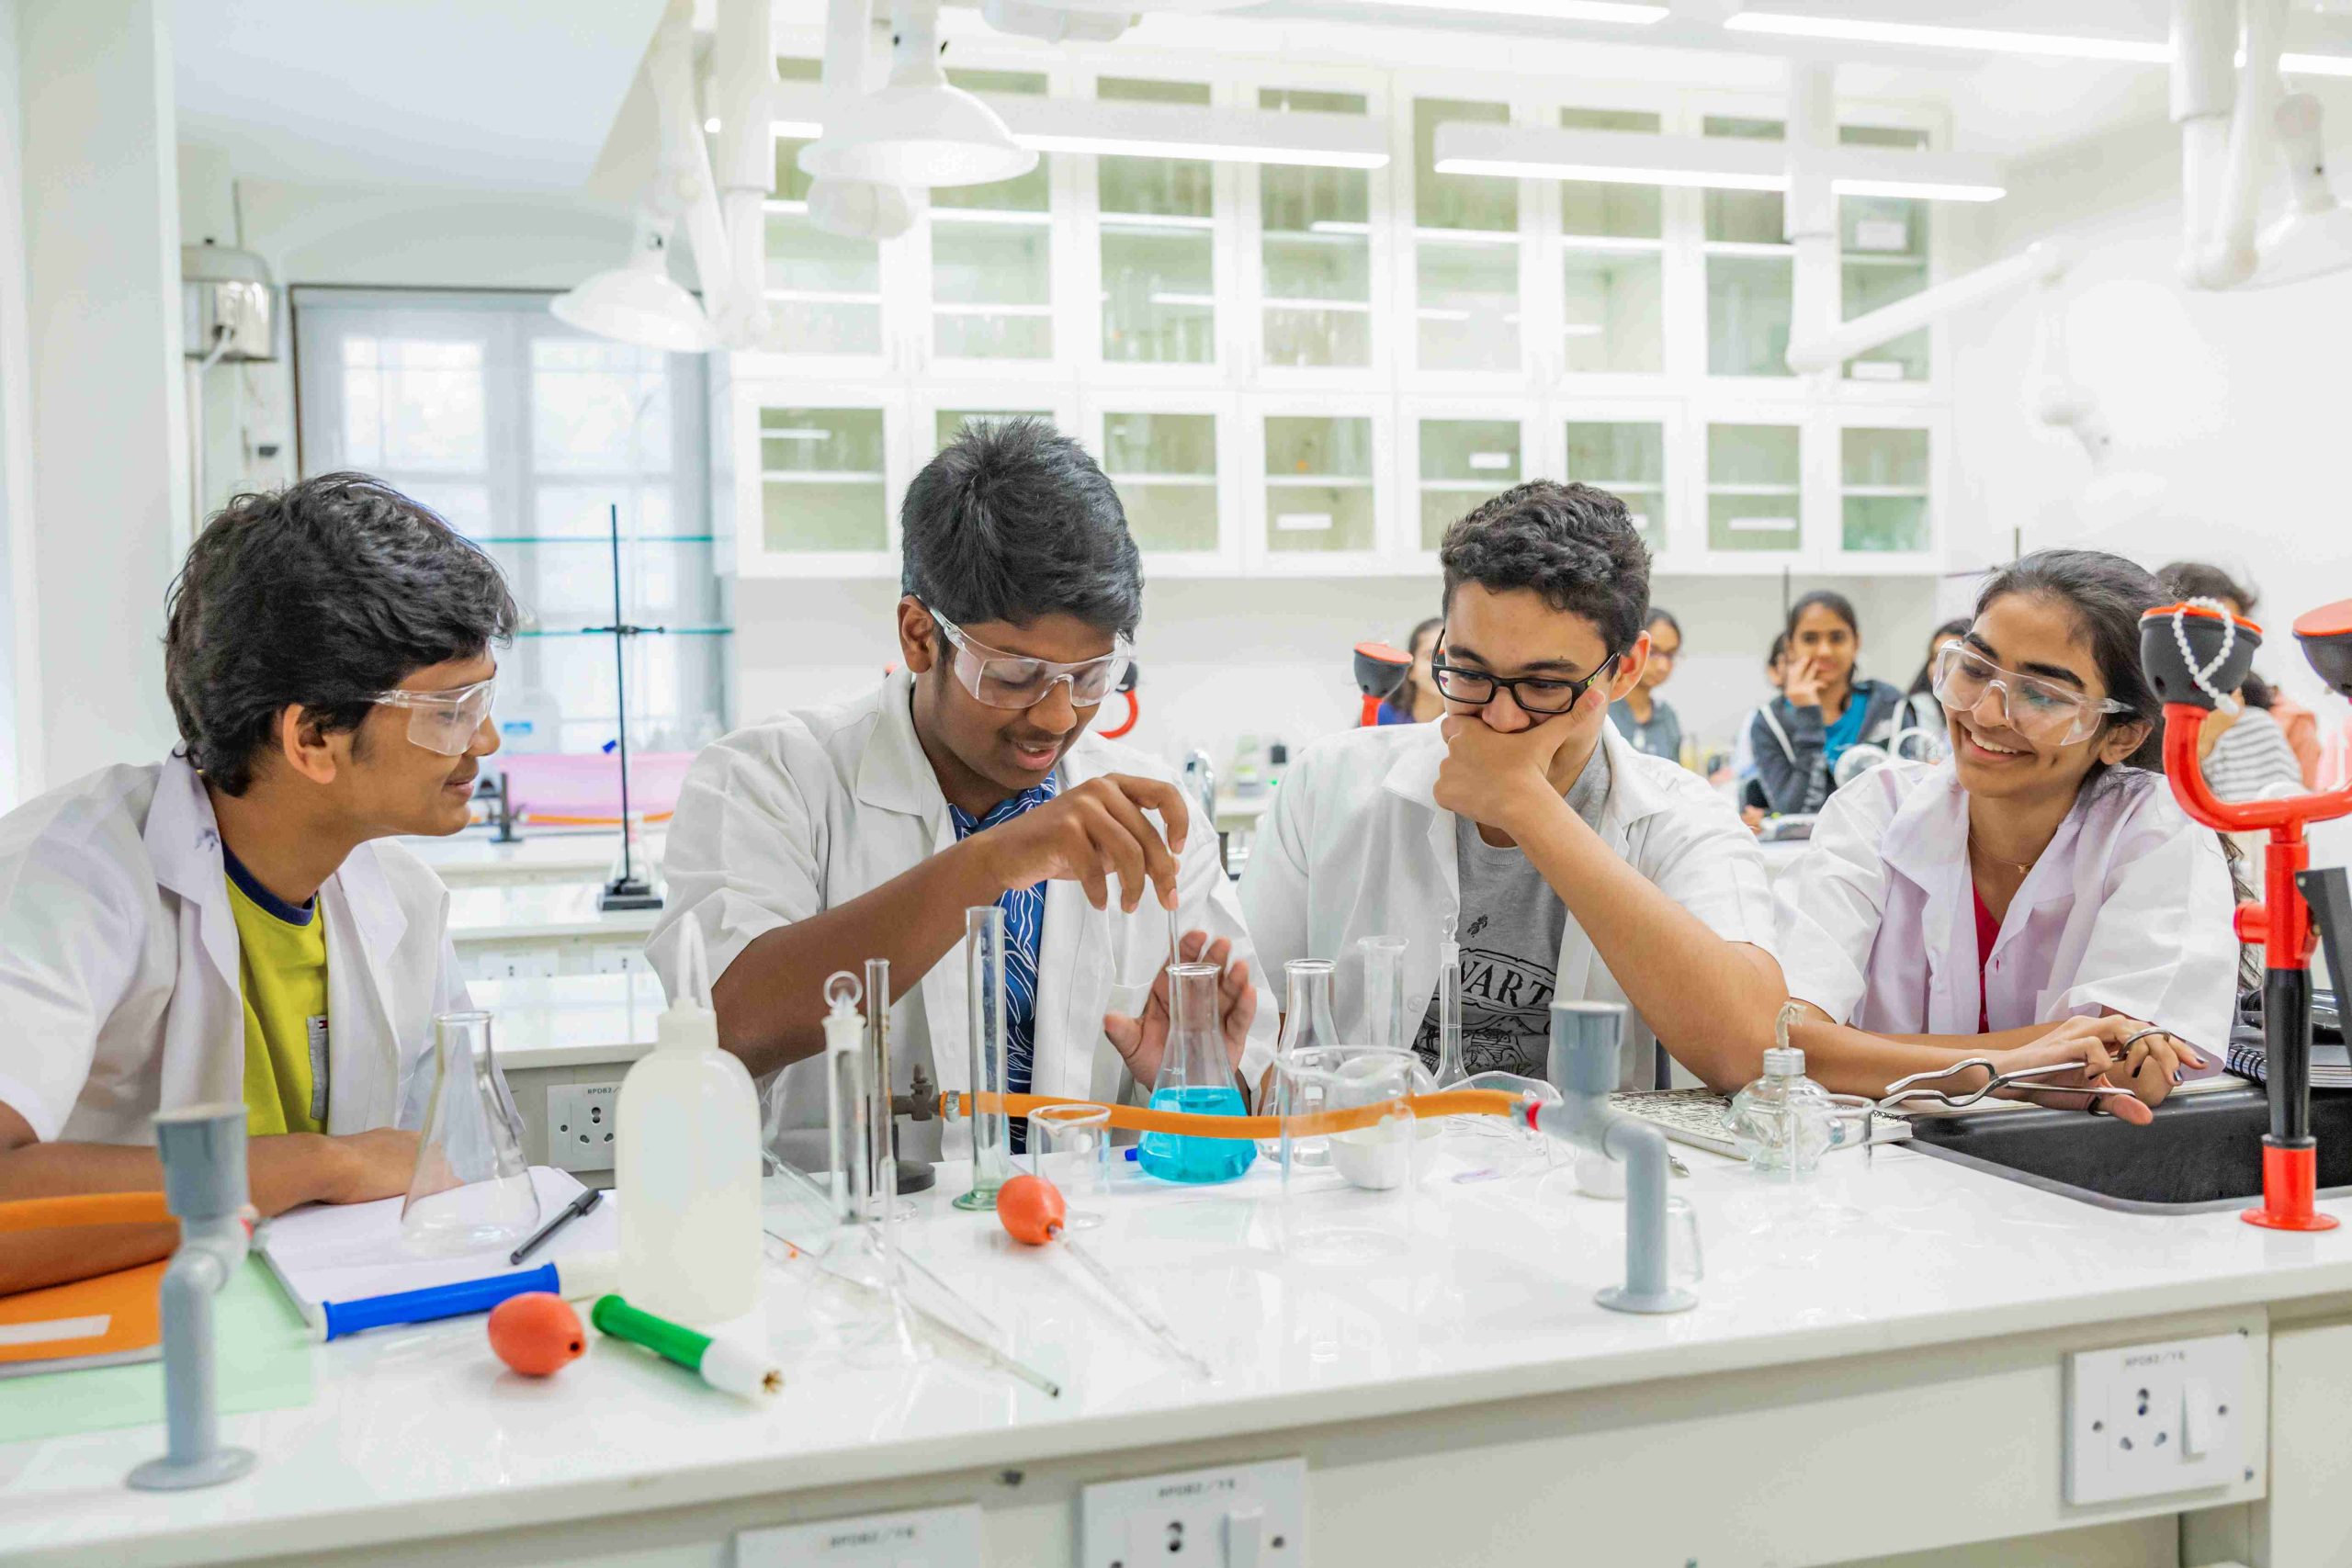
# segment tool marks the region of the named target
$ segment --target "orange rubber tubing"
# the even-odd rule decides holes
[[[102,1225],[169,1223],[171,1219],[162,1191],[127,1191],[0,1201],[0,1233]]]
[[[1162,1111],[1125,1105],[1108,1105],[1110,1126],[1125,1130],[1228,1139],[1268,1139],[1281,1136],[1287,1120],[1293,1136],[1320,1135],[1374,1125],[1390,1113],[1385,1103],[1286,1118],[1268,1115],[1237,1117]],[[1527,1097],[1501,1090],[1455,1090],[1407,1098],[1403,1102],[1419,1118],[1467,1114],[1517,1116],[1525,1114]],[[1022,1118],[1041,1108],[1057,1105],[1096,1105],[1102,1102],[1032,1095],[1007,1096],[951,1091],[941,1094],[941,1115],[950,1121],[972,1114],[970,1102],[977,1099],[981,1109]]]

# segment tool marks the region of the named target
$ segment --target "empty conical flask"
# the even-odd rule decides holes
[[[541,1206],[522,1150],[523,1125],[493,1056],[491,1014],[469,1010],[435,1017],[435,1078],[431,1099],[401,1217],[403,1242],[412,1252],[453,1254],[513,1245],[537,1227]]]

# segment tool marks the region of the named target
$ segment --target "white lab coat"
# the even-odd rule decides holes
[[[214,816],[203,784],[184,758],[156,765],[107,767],[40,797],[0,819],[0,1011],[9,1025],[0,1043],[0,1100],[24,1116],[42,1141],[150,1144],[154,1111],[209,1101],[242,1102],[245,1040],[236,933]],[[447,894],[435,873],[403,847],[382,841],[358,846],[319,892],[328,952],[329,1058],[328,1130],[336,1134],[418,1122],[430,1083],[431,1017],[469,1005],[447,935]]]
[[[2232,926],[2233,889],[2218,836],[2188,820],[2158,774],[2130,769],[2100,779],[2083,793],[2007,910],[1980,988],[1965,792],[1949,762],[1885,764],[1849,783],[1822,809],[1805,854],[1777,888],[1781,952],[1791,995],[1859,1028],[1881,1033],[1976,1034],[1981,1009],[1994,1032],[2109,1010],[2164,1026],[2215,1055],[2225,1049],[2234,1006],[2238,948]]]
[[[947,805],[912,726],[910,675],[902,670],[860,698],[738,731],[704,749],[688,772],[666,840],[663,866],[670,903],[648,942],[649,958],[673,997],[684,980],[685,929],[699,930],[712,976],[720,976],[759,935],[859,897],[956,842]],[[1167,913],[1148,892],[1132,916],[1113,906],[1098,913],[1077,881],[1046,885],[1032,1082],[1037,1094],[1103,1100],[1134,1096],[1135,1087],[1101,1026],[1105,1012],[1137,1013],[1168,955]],[[966,958],[960,940],[891,1010],[893,1086],[903,1090],[918,1061],[944,1090],[969,1088]],[[1179,869],[1182,927],[1232,940],[1232,961],[1255,963],[1236,896],[1220,863],[1215,829],[1194,815]],[[1170,769],[1148,754],[1087,734],[1059,765],[1063,790],[1113,772],[1174,783]],[[823,1127],[826,1115],[824,1063],[816,1057],[787,1066],[764,1092],[784,1095],[780,1127]],[[901,1154],[929,1159],[969,1156],[969,1124],[901,1123]],[[1262,985],[1242,1069],[1251,1084],[1270,1061],[1279,1027],[1273,997]]]
[[[1359,938],[1379,934],[1406,937],[1407,1032],[1416,1030],[1435,993],[1443,921],[1459,917],[1460,897],[1455,815],[1436,806],[1432,790],[1447,748],[1440,725],[1362,728],[1317,742],[1295,761],[1283,780],[1243,878],[1241,905],[1270,976],[1290,959],[1320,958],[1337,962],[1334,1021],[1343,1039],[1363,1039]],[[1611,773],[1597,830],[1606,845],[1724,939],[1773,951],[1772,900],[1764,863],[1753,837],[1724,797],[1673,760],[1644,756],[1607,723],[1600,729]],[[1555,976],[1555,998],[1627,1002],[1626,994],[1577,920],[1567,919]],[[1653,1084],[1655,1032],[1637,1012],[1629,1016],[1619,1082],[1628,1089]]]

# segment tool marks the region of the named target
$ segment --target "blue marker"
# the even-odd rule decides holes
[[[311,1315],[312,1329],[322,1339],[331,1340],[379,1326],[429,1322],[449,1317],[486,1312],[510,1297],[538,1291],[574,1299],[610,1292],[617,1277],[616,1254],[588,1254],[555,1261],[532,1269],[412,1291],[319,1304]]]

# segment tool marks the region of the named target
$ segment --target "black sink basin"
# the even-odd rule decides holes
[[[2251,1085],[2177,1097],[2157,1109],[2154,1124],[2139,1128],[2109,1117],[2037,1107],[1917,1118],[1913,1122],[1912,1147],[2086,1202],[2130,1212],[2163,1213],[2239,1207],[2260,1194],[2260,1139],[2269,1124],[2264,1089]],[[2318,1145],[2318,1183],[2322,1197],[2352,1195],[2352,1091],[2314,1091],[2310,1122]]]

